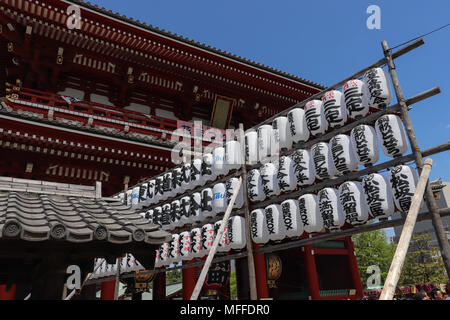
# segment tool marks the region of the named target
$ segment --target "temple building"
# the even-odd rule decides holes
[[[0,172],[0,242],[12,243],[0,251],[0,297],[7,297],[12,283],[17,287],[16,298],[23,299],[30,290],[29,283],[42,290],[42,284],[53,279],[41,269],[53,264],[52,260],[44,259],[39,267],[39,253],[48,256],[55,240],[60,253],[57,274],[62,282],[61,269],[80,260],[87,273],[95,257],[105,256],[110,264],[125,253],[131,253],[147,270],[154,267],[154,248],[167,239],[168,234],[136,215],[134,211],[115,202],[111,196],[173,167],[170,157],[173,146],[172,132],[180,128],[193,128],[193,121],[202,121],[204,128],[236,128],[243,122],[245,130],[323,90],[324,86],[194,41],[83,1],[51,0],[5,0],[0,3]],[[363,294],[351,238],[346,238],[279,252],[275,255],[255,255],[259,298],[288,299],[356,299]],[[246,259],[236,259],[239,299],[249,299]],[[199,272],[199,268],[183,269],[183,298],[189,298]],[[166,299],[164,272],[146,280],[153,281],[153,299]],[[203,297],[229,298],[229,282],[203,290]],[[85,217],[83,207],[94,217],[105,220],[107,237],[99,238],[92,220]],[[111,298],[115,281],[110,277],[102,288],[102,299]],[[32,210],[40,211],[42,223],[29,228]],[[56,298],[62,293],[41,291],[35,292],[35,298]],[[66,210],[71,212],[79,225],[59,221]],[[271,263],[280,263],[283,271],[272,280]],[[4,229],[11,217],[11,212],[22,218],[8,230]],[[98,278],[85,298],[95,298],[95,285],[103,282]],[[70,244],[78,243],[73,254],[63,255]],[[28,263],[20,271],[12,272],[16,264]],[[58,219],[49,219],[56,210]],[[78,228],[84,229],[80,234],[72,231]],[[33,253],[27,256],[25,252],[28,247]],[[16,250],[24,255],[11,256]],[[101,193],[93,186],[101,184]],[[34,236],[42,240],[33,243]],[[210,140],[203,136],[205,145]],[[61,187],[66,193],[57,193]]]

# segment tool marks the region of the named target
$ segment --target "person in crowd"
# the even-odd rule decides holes
[[[414,300],[429,300],[429,299],[424,291],[421,291],[419,292],[414,295]]]
[[[443,296],[442,292],[439,288],[435,288],[431,290],[430,295],[432,300],[443,300]]]

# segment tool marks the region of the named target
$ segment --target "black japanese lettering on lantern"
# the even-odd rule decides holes
[[[382,82],[381,80],[382,74],[378,73],[376,69],[371,69],[365,73],[365,81],[368,87],[370,94],[370,99],[374,105],[376,105],[380,108],[387,108],[387,97],[383,97],[381,96],[382,92],[382,88],[381,86]]]
[[[266,214],[266,221],[267,227],[269,234],[275,234],[275,228],[273,214],[273,209],[271,208],[266,208],[265,212]]]
[[[402,168],[401,166],[396,166],[398,167],[393,168],[391,172],[391,178],[390,182],[394,191],[394,197],[399,200],[400,209],[404,212],[408,212],[414,195],[410,188],[410,184],[408,180],[408,176],[402,173],[401,174]]]
[[[290,209],[290,205],[287,203],[282,203],[281,207],[284,224],[286,228],[286,231],[293,229],[293,219],[292,214]]]
[[[209,194],[208,190],[203,190],[202,192],[201,203],[201,207],[202,211],[212,211],[212,198]]]
[[[148,184],[144,183],[140,185],[139,192],[139,202],[145,201],[146,200],[147,190],[147,185]]]
[[[390,125],[389,118],[388,116],[383,116],[377,120],[378,127],[380,134],[381,132],[382,140],[382,145],[387,149],[388,153],[392,156],[396,156],[400,154],[400,151],[398,147],[398,139],[394,136],[394,132],[392,126]]]
[[[363,94],[362,92],[358,92],[359,88],[355,87],[354,88],[350,88],[345,91],[345,102],[350,116],[353,117],[355,113],[364,110],[364,106],[362,104],[362,98]]]
[[[320,124],[319,119],[320,115],[316,108],[311,108],[305,112],[305,116],[308,129],[312,132],[320,129]]]
[[[338,124],[342,121],[342,117],[340,107],[340,105],[336,103],[336,99],[329,99],[323,103],[325,117],[327,121],[330,125],[337,124]]]
[[[339,172],[345,172],[350,171],[348,167],[347,162],[345,157],[344,148],[342,144],[340,144],[341,138],[339,137],[335,137],[331,139],[330,143],[332,156],[334,164],[336,168]]]
[[[309,224],[307,212],[306,206],[306,202],[305,198],[300,198],[299,201],[299,210],[302,221],[304,226],[308,226]]]
[[[316,171],[316,173],[320,178],[325,179],[329,178],[329,174],[328,170],[326,166],[326,157],[323,153],[324,150],[326,146],[323,146],[325,145],[318,143],[320,144],[316,144],[312,150],[313,155],[313,159]]]
[[[346,219],[349,223],[358,222],[359,222],[357,210],[357,204],[354,192],[350,189],[350,185],[347,183],[343,183],[345,184],[341,185],[340,200],[344,212],[346,217]]]
[[[370,156],[369,158],[370,153],[369,142],[366,136],[365,131],[365,127],[363,126],[358,126],[356,127],[355,127],[353,133],[355,141],[356,152],[359,158],[359,161],[364,164],[370,163],[371,161]]]

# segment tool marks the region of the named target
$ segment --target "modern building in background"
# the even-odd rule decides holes
[[[439,209],[450,208],[450,182],[442,182],[440,177],[439,179],[430,182],[431,187],[436,200],[437,205]],[[416,223],[414,230],[414,234],[423,233],[430,233],[432,237],[432,243],[435,247],[439,248],[433,225],[431,219],[422,221]],[[448,238],[450,242],[450,216],[446,216],[441,218]],[[398,244],[402,230],[402,226],[394,227],[395,234],[394,241]],[[424,201],[423,204],[419,212],[420,213],[424,213],[429,211]],[[393,218],[399,218],[401,214],[395,213]]]

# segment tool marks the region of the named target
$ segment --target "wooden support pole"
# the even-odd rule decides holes
[[[397,100],[401,107],[402,118],[415,160],[419,175],[423,169],[423,159],[414,130],[409,114],[408,110],[399,81],[391,52],[386,41],[382,41],[382,46],[389,70]],[[445,267],[448,275],[450,275],[450,245],[440,216],[439,215],[439,211],[430,186],[427,179],[425,191],[425,197],[427,206],[430,213],[432,222],[436,235]]]
[[[238,182],[237,186],[229,203],[223,218],[222,223],[217,233],[216,237],[214,241],[211,249],[208,255],[197,282],[191,297],[190,300],[197,300],[209,269],[212,261],[217,250],[218,246],[223,234],[229,218],[235,201],[241,187],[242,181],[242,176]]]
[[[120,260],[118,257],[116,260],[117,267],[117,271],[115,277],[114,297],[114,300],[118,300],[118,297],[120,285]]]
[[[254,253],[255,271],[256,282],[257,288],[257,297],[258,299],[269,298],[269,292],[267,284],[266,266],[265,255],[264,253],[260,254],[258,254]],[[254,245],[254,249],[255,251],[262,247],[262,246],[255,243]]]
[[[250,300],[258,300],[258,295],[256,281],[255,263],[254,259],[253,250],[253,242],[251,237],[251,233],[250,216],[248,199],[247,178],[247,172],[245,154],[245,145],[244,128],[241,122],[239,125],[239,138],[241,146],[241,159],[243,163],[242,166],[243,191],[244,205],[245,227],[246,241],[246,247],[247,251],[249,276],[250,296]]]
[[[423,196],[433,162],[431,158],[426,158],[421,175],[417,185],[415,193],[412,200],[406,220],[404,224],[400,239],[393,258],[383,289],[380,296],[380,300],[392,300],[402,269],[403,265],[414,229]]]
[[[196,284],[196,267],[190,267],[192,268],[188,268],[182,269],[182,273],[183,293],[183,300],[189,300],[192,295],[193,292]],[[188,265],[196,261],[194,259],[190,261],[183,261],[183,265],[189,266]]]

